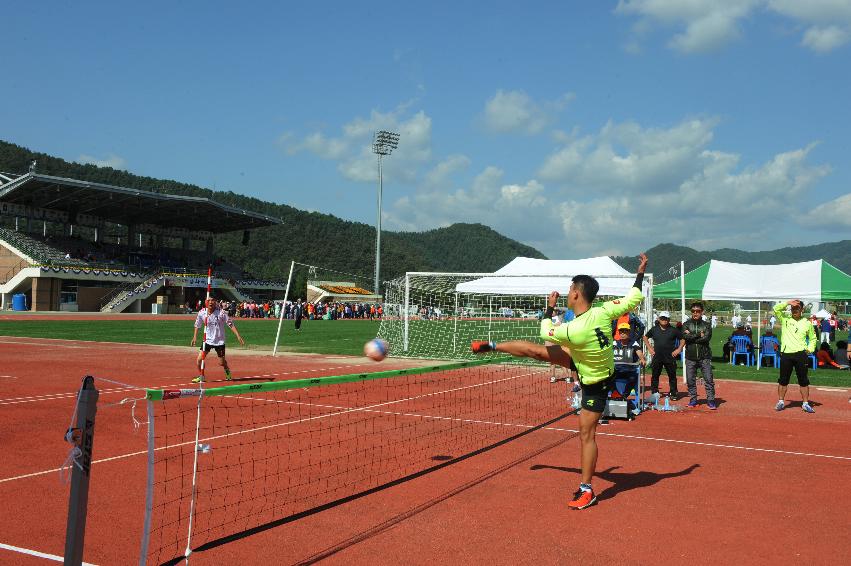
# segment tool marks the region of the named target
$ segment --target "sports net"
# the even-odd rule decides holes
[[[570,285],[572,275],[556,275],[540,276],[463,273],[409,273],[404,277],[388,282],[386,291],[385,316],[382,320],[378,335],[389,343],[391,356],[400,357],[455,360],[475,359],[469,344],[474,340],[528,340],[540,342],[540,319],[546,307],[549,292],[561,286],[562,296],[559,300],[557,312],[567,311],[564,287]],[[598,277],[602,288],[623,287],[617,296],[624,295],[634,280],[634,275]],[[651,293],[650,278],[645,281],[645,297]],[[612,295],[599,294],[598,300],[606,299]],[[643,308],[649,308],[650,301],[645,301]],[[640,317],[646,320],[648,315],[645,311]]]
[[[145,535],[142,548],[142,562],[159,564],[181,558],[189,549],[208,548],[246,532],[277,525],[444,466],[570,415],[563,382],[551,383],[549,367],[481,363],[457,363],[437,367],[233,386],[200,390],[151,390],[147,391],[149,418],[149,477]]]

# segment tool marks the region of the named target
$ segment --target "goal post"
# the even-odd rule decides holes
[[[566,295],[575,274],[553,275],[507,275],[488,273],[459,273],[407,272],[405,276],[387,282],[384,305],[385,315],[381,321],[379,336],[389,343],[391,355],[395,357],[458,360],[473,359],[475,355],[469,349],[472,340],[524,340],[539,341],[540,321],[547,306],[548,294],[557,289],[562,295],[557,306],[557,312],[567,312]],[[624,296],[634,281],[635,274],[594,276],[602,286],[596,302]],[[645,325],[652,320],[652,274],[646,274],[642,289],[645,299],[635,312]]]
[[[301,320],[342,318],[338,312],[343,310],[345,305],[353,306],[379,305],[382,297],[371,289],[372,283],[369,277],[323,266],[301,263],[293,260],[290,267],[284,299],[280,304],[280,310],[276,312],[278,323],[272,356],[276,356],[282,343],[287,341],[284,320],[289,319],[292,323],[295,316],[295,306],[300,303],[300,312]]]

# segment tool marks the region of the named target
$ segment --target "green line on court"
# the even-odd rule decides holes
[[[361,373],[322,377],[236,385],[202,389],[146,389],[146,399],[153,401],[163,401],[181,397],[206,396],[204,397],[235,395],[250,393],[267,392],[364,381],[454,370],[496,363],[500,359],[484,359],[478,360],[452,363],[422,367],[367,373]]]

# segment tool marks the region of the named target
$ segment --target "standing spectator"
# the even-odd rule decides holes
[[[651,393],[658,393],[659,379],[663,366],[668,374],[670,396],[674,401],[678,398],[676,370],[677,372],[676,358],[680,353],[685,344],[678,329],[670,325],[670,313],[666,311],[661,311],[658,317],[658,325],[654,325],[645,335],[643,339],[646,347],[651,356]],[[653,346],[648,340],[653,339]]]
[[[777,320],[777,318],[772,314],[769,320],[769,325],[771,330],[773,331],[775,327]]]
[[[834,342],[836,338],[836,333],[838,326],[837,315],[835,311],[831,315],[829,319],[831,327],[830,336],[830,342]]]
[[[303,306],[300,298],[294,308],[295,330],[300,332],[300,329],[304,312]]]
[[[815,331],[810,321],[803,317],[803,302],[794,298],[788,301],[777,303],[772,309],[781,322],[781,354],[778,385],[778,400],[774,409],[778,411],[785,409],[785,396],[793,368],[795,372],[803,402],[802,407],[803,411],[809,413],[815,413],[809,402],[808,355],[814,352],[816,343]],[[791,314],[786,312],[787,304],[790,308]]]
[[[718,322],[718,318],[716,314],[714,312],[711,317],[711,328],[714,329],[717,327]]]
[[[683,324],[682,333],[685,344],[685,369],[687,385],[690,399],[687,406],[696,407],[698,403],[697,396],[696,373],[698,366],[701,368],[707,400],[707,405],[710,410],[716,410],[714,383],[711,364],[712,358],[710,345],[712,334],[712,328],[702,317],[704,308],[702,303],[695,302],[691,304],[691,318]]]
[[[829,345],[832,341],[831,335],[832,329],[831,323],[829,317],[825,317],[821,322],[820,327],[820,342]]]

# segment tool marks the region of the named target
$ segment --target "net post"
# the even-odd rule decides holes
[[[403,350],[407,353],[409,346],[409,312],[410,290],[410,274],[406,272],[405,279],[405,296],[403,312],[404,321],[403,334]]]
[[[72,470],[64,556],[64,562],[66,566],[82,564],[90,477],[95,419],[99,391],[95,389],[92,376],[86,375],[83,380],[77,401],[75,429],[68,431],[80,451],[79,456],[72,462]]]
[[[192,480],[192,489],[191,493],[189,515],[188,519],[187,542],[184,555],[187,562],[189,557],[192,552],[191,543],[195,514],[195,509],[197,494],[198,459],[199,447],[200,425],[202,403],[204,396],[203,387],[198,397],[196,417]]]
[[[273,351],[273,357],[276,356],[278,347],[282,324],[285,314],[286,302],[289,296],[289,293],[295,262],[296,261],[292,260],[283,302],[279,319]]]
[[[147,402],[147,423],[148,427],[147,450],[147,471],[146,490],[145,513],[141,545],[139,564],[141,566],[145,566],[149,547],[150,537],[150,532],[153,509],[153,496],[155,442],[154,419],[154,410],[153,401],[149,399]]]
[[[456,291],[455,296],[455,310],[454,314],[453,335],[453,355],[457,350],[457,343],[456,345],[457,337],[457,331],[459,312],[458,310],[459,306],[459,295]]]

